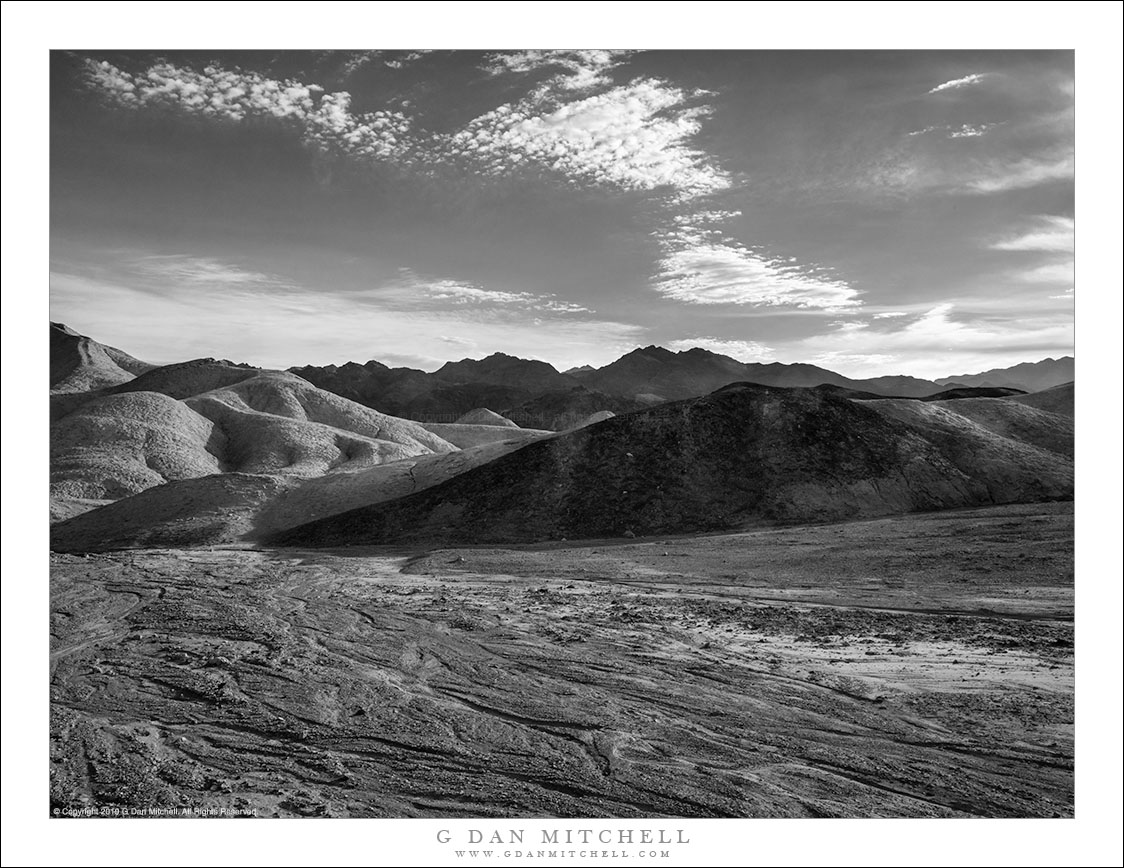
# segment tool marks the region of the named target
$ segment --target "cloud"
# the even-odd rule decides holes
[[[978,84],[983,81],[985,74],[971,74],[964,77],[947,81],[934,87],[927,92],[933,94],[949,90],[955,90]]]
[[[710,337],[692,337],[672,341],[667,344],[667,348],[678,351],[683,351],[698,347],[716,353],[728,356],[744,362],[752,362],[773,359],[774,352],[772,348],[753,341],[735,340]]]
[[[561,174],[573,180],[636,190],[673,189],[686,198],[726,188],[730,184],[725,174],[707,162],[703,154],[690,148],[687,141],[701,129],[699,119],[709,111],[705,106],[686,106],[693,95],[654,79],[645,79],[572,101],[548,99],[538,92],[517,104],[502,106],[477,118],[450,139],[450,152],[483,165],[484,172],[503,175],[517,168],[531,166]]]
[[[1074,279],[1074,264],[1072,259],[1068,260],[1045,263],[1023,271],[1019,273],[1020,279],[1030,282],[1035,282],[1065,284],[1071,284]]]
[[[964,124],[959,127],[950,129],[948,136],[949,139],[967,138],[976,138],[986,135],[990,130],[999,125],[996,123],[975,124]]]
[[[1074,220],[1067,217],[1044,215],[1035,218],[1027,229],[990,244],[990,249],[1009,251],[1074,253]]]
[[[338,150],[356,157],[393,158],[409,164],[412,146],[410,121],[400,112],[382,110],[356,115],[351,112],[351,95],[345,91],[326,93],[318,85],[308,85],[291,80],[274,80],[255,73],[209,66],[199,71],[158,62],[143,73],[135,75],[123,71],[105,61],[86,60],[87,82],[117,105],[128,108],[161,107],[230,122],[240,122],[252,117],[265,117],[294,124],[301,132],[306,143],[322,150]]]
[[[837,366],[846,366],[851,369],[857,366],[866,367],[881,367],[894,362],[897,357],[891,354],[864,353],[849,353],[837,351],[821,353],[812,357],[811,361],[815,364],[833,369]]]
[[[1012,161],[997,162],[985,167],[984,171],[975,178],[968,181],[966,187],[970,192],[981,193],[997,193],[1026,188],[1057,181],[1072,181],[1074,176],[1074,156],[1071,150],[1066,153],[1055,155],[1044,154],[1025,157]]]
[[[619,62],[620,52],[582,51],[574,52],[525,52],[493,56],[496,69],[516,71],[551,65],[564,69],[518,102],[502,106],[474,119],[459,131],[444,133],[415,129],[411,119],[399,111],[387,109],[355,114],[348,91],[327,93],[319,86],[209,65],[198,71],[162,61],[135,75],[104,61],[86,60],[86,83],[116,105],[135,109],[159,107],[230,123],[262,116],[294,125],[309,146],[358,158],[389,161],[425,173],[447,164],[464,164],[485,175],[503,176],[528,170],[557,174],[567,181],[636,190],[670,189],[683,199],[728,187],[728,177],[688,144],[709,109],[698,102],[702,92],[689,92],[654,79],[644,79],[575,98],[576,94],[610,86],[605,72]],[[371,59],[363,54],[349,61],[358,65]]]
[[[588,307],[560,300],[554,296],[521,291],[509,291],[483,288],[471,283],[450,279],[429,279],[419,276],[409,268],[399,269],[399,278],[388,285],[375,290],[382,299],[409,307],[443,302],[458,305],[496,307],[515,307],[530,311],[571,314],[592,312]]]
[[[879,313],[873,315],[874,319],[896,318],[908,315],[906,312],[900,311],[888,311]]]
[[[279,276],[248,269],[213,258],[181,255],[165,255],[161,256],[146,256],[126,262],[126,267],[132,272],[147,277],[193,287],[201,285],[236,287],[256,287],[264,289],[281,289],[292,288],[293,284]]]
[[[498,350],[522,357],[540,358],[565,368],[587,363],[606,364],[640,343],[644,330],[630,323],[554,317],[547,322],[538,313],[517,307],[484,308],[472,304],[445,309],[402,310],[386,305],[377,293],[335,294],[292,285],[287,292],[275,292],[253,283],[180,282],[132,273],[79,273],[59,269],[50,274],[51,318],[71,325],[79,330],[149,361],[163,364],[199,357],[221,357],[269,367],[338,363],[376,358],[387,363],[421,365],[432,370],[449,358],[450,346],[477,348],[479,357]]]
[[[633,52],[629,50],[530,50],[526,51],[505,52],[489,55],[484,66],[485,70],[493,75],[508,73],[529,73],[552,68],[561,69],[560,73],[541,85],[538,91],[540,96],[553,89],[578,91],[611,84],[608,72]]]
[[[1072,286],[1074,278],[1074,222],[1072,218],[1049,215],[1042,215],[1025,222],[1020,230],[988,245],[990,249],[1018,253],[1020,261],[1032,260],[1033,265],[1021,267],[1011,274],[1018,281],[1033,283],[1051,283],[1063,286]]]
[[[1073,351],[1073,323],[1060,320],[1054,312],[985,316],[973,313],[967,318],[958,318],[953,303],[940,303],[919,314],[878,324],[838,324],[830,331],[798,340],[777,349],[780,358],[792,361],[812,360],[835,368],[850,376],[878,376],[892,372],[930,378],[944,376],[950,371],[981,370],[1026,361],[1028,353],[1065,354]]]
[[[918,130],[912,131],[906,134],[911,137],[926,135],[935,132],[944,132],[947,139],[976,138],[986,135],[989,131],[1003,124],[997,123],[985,123],[983,124],[963,124],[959,126],[945,125],[928,126]]]
[[[858,292],[845,282],[819,273],[817,269],[796,264],[792,261],[764,256],[708,227],[715,219],[722,219],[736,212],[703,212],[678,218],[672,230],[657,234],[662,251],[653,285],[654,289],[665,297],[692,304],[731,304],[839,310],[859,306]]]

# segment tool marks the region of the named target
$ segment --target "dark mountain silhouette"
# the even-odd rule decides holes
[[[942,390],[934,382],[901,376],[854,380],[813,365],[746,363],[699,348],[678,352],[651,346],[635,350],[599,370],[586,366],[563,373],[546,363],[497,353],[482,360],[451,361],[433,374],[407,368],[390,368],[380,363],[296,367],[289,369],[319,387],[375,409],[401,417],[434,422],[450,422],[478,406],[494,408],[518,422],[520,414],[528,425],[561,429],[601,409],[619,413],[707,393],[730,383],[746,381],[782,387],[830,385],[886,396],[922,397]]]
[[[676,353],[661,347],[649,346],[629,353],[611,364],[583,376],[582,385],[612,395],[621,395],[652,401],[674,400],[701,395],[734,382],[751,382],[763,385],[785,387],[810,387],[826,384],[886,395],[918,397],[941,390],[933,382],[907,377],[886,377],[867,380],[854,380],[809,364],[745,363],[697,347]]]
[[[856,402],[814,389],[783,389],[739,382],[710,394],[616,417],[530,445],[419,494],[386,504],[355,510],[279,534],[273,542],[294,546],[328,546],[420,542],[431,544],[552,540],[735,529],[761,522],[807,522],[974,505],[1072,497],[1072,463],[1063,456],[1001,436],[939,405],[910,400]]]
[[[448,362],[432,375],[445,382],[459,384],[476,383],[497,385],[536,392],[568,388],[577,384],[572,378],[559,372],[551,365],[543,361],[522,359],[497,352],[481,360],[464,359],[458,362]]]
[[[940,378],[935,381],[942,385],[1005,387],[1015,388],[1027,392],[1035,392],[1074,381],[1074,357],[1066,356],[1057,359],[1049,358],[1033,363],[1023,363],[1006,368],[993,369],[977,374],[967,374]]]
[[[409,368],[391,368],[376,361],[370,361],[364,364],[350,363],[343,365],[293,367],[289,370],[321,388],[373,409],[403,418],[432,422],[452,423],[465,414],[480,407],[506,408],[517,405],[535,396],[535,389],[494,382],[473,380],[462,382],[455,381],[457,367],[441,376]],[[532,382],[551,379],[533,374],[525,376],[514,374],[516,380]]]
[[[1006,387],[978,387],[958,386],[922,398],[926,401],[939,401],[978,398],[1002,398],[1018,396],[1025,394],[1024,390]]]

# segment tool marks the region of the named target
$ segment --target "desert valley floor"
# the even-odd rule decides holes
[[[953,510],[852,522],[710,534],[496,547],[284,549],[243,545],[52,555],[52,808],[212,806],[259,816],[990,816],[1065,817],[1073,814],[1073,503],[1047,503]]]

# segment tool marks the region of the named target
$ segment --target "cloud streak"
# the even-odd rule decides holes
[[[692,304],[710,305],[725,304],[822,309],[826,311],[853,308],[860,304],[858,291],[844,281],[819,273],[816,269],[760,254],[708,227],[713,222],[731,216],[732,212],[704,212],[678,219],[673,230],[659,234],[663,251],[653,285],[654,289],[666,298]]]
[[[981,83],[986,75],[982,74],[971,74],[961,78],[953,79],[940,84],[929,90],[927,94],[934,94],[951,90],[958,90]]]
[[[1010,235],[989,245],[991,249],[1008,251],[1061,253],[1074,253],[1074,219],[1066,217],[1043,215],[1031,220],[1028,228],[1016,234]]]

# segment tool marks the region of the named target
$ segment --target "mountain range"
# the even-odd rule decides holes
[[[520,359],[498,352],[483,359],[448,363],[432,374],[409,368],[392,368],[375,361],[359,364],[296,367],[288,369],[317,386],[389,414],[424,421],[449,422],[477,407],[486,406],[525,426],[561,430],[570,422],[600,411],[623,413],[669,401],[702,395],[738,381],[778,387],[808,387],[828,385],[877,396],[918,398],[936,395],[956,386],[1007,387],[1029,393],[1073,380],[1072,357],[1016,366],[1007,377],[1000,370],[978,375],[930,380],[898,375],[856,380],[810,364],[747,363],[699,348],[675,352],[653,345],[632,351],[602,368],[582,367],[563,373],[545,362]]]
[[[810,365],[749,365],[703,350],[639,349],[600,369],[562,373],[545,363],[500,355],[448,364],[433,374],[377,364],[279,371],[210,358],[153,366],[56,323],[51,325],[51,446],[52,546],[58,550],[260,542],[307,546],[419,541],[494,542],[722,530],[758,523],[817,521],[972,505],[1058,499],[1072,497],[1073,383],[1028,393],[1012,386],[954,386],[902,377],[853,380]],[[441,409],[448,421],[418,421],[379,409],[404,400],[413,408]]]

